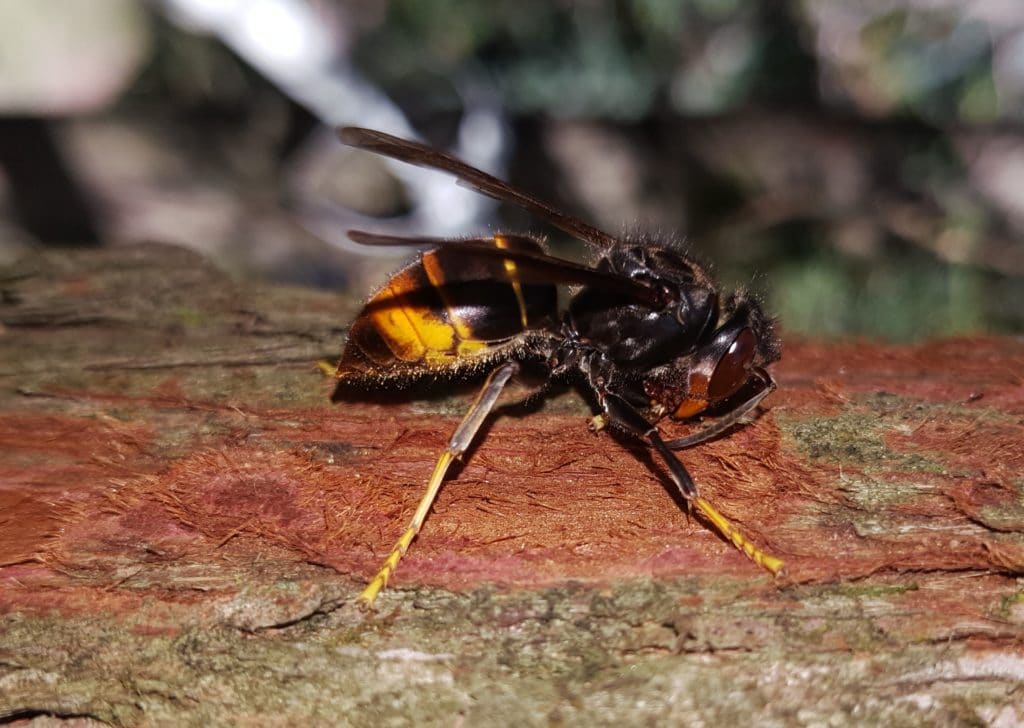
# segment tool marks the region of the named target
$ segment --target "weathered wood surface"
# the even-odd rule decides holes
[[[585,430],[586,407],[572,391],[557,396],[540,413],[501,417],[441,496],[426,528],[372,614],[358,609],[353,600],[404,525],[468,395],[449,383],[440,397],[380,397],[329,405],[330,386],[312,362],[335,357],[357,303],[321,292],[234,284],[189,252],[154,246],[89,253],[57,253],[9,267],[0,278],[0,716],[52,715],[121,724],[665,724],[771,724],[1016,723],[1024,720],[1024,342],[993,338],[898,346],[787,341],[776,392],[757,423],[683,455],[706,495],[758,542],[787,561],[787,575],[774,581],[675,504],[641,447]]]

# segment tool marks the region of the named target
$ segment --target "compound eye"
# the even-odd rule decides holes
[[[749,370],[756,352],[756,338],[751,328],[744,328],[738,334],[717,364],[711,377],[708,389],[708,399],[713,402],[720,401],[730,396],[742,387],[749,377]]]

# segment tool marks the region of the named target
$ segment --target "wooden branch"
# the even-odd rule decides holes
[[[465,723],[726,722],[757,715],[779,722],[882,723],[1024,721],[1018,687],[1024,674],[1024,466],[1024,343],[1009,339],[959,339],[908,346],[787,340],[777,391],[756,423],[682,455],[703,493],[756,542],[787,561],[786,576],[773,580],[676,504],[643,447],[586,429],[587,407],[573,391],[557,395],[539,413],[506,412],[443,490],[426,526],[371,614],[353,601],[403,528],[473,388],[444,382],[414,393],[360,395],[334,406],[315,361],[335,358],[359,301],[307,290],[233,284],[191,253],[163,246],[49,254],[0,272],[0,717],[51,714],[114,723]]]

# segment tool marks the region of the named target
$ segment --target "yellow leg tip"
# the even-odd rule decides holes
[[[748,540],[723,516],[703,498],[695,498],[692,502],[697,509],[710,520],[717,530],[730,541],[752,561],[770,572],[775,576],[779,576],[784,570],[784,561],[764,552]]]
[[[779,576],[783,574],[785,569],[785,565],[783,560],[758,551],[759,558],[754,558],[754,561],[769,571],[775,576]]]
[[[315,362],[315,368],[326,377],[335,378],[337,370],[337,364],[324,360],[319,360]]]
[[[381,590],[386,586],[388,581],[415,535],[414,531],[410,529],[401,538],[387,558],[379,571],[368,584],[360,595],[360,600],[367,606],[371,605]]]
[[[382,588],[385,584],[380,580],[376,578],[369,583],[361,593],[358,600],[365,606],[371,606]]]

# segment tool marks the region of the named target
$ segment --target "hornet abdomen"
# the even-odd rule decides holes
[[[465,255],[450,249],[427,250],[421,258],[395,274],[369,301],[353,323],[336,374],[338,380],[352,382],[415,377],[433,373],[455,372],[493,358],[508,341],[527,330],[550,325],[557,317],[557,288],[550,284],[527,284],[520,280],[514,261]],[[498,248],[543,253],[542,247],[529,238],[496,235],[488,239]]]

